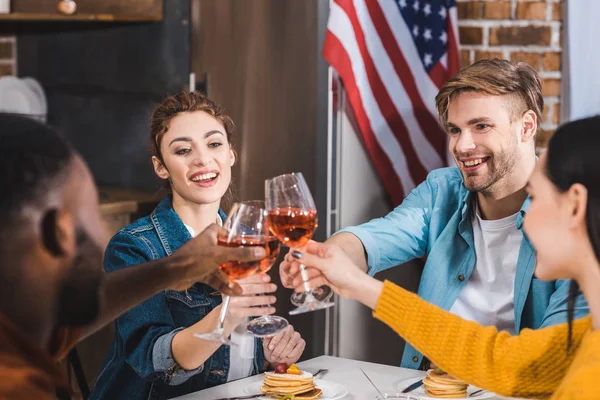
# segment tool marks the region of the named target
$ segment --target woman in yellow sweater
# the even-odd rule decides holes
[[[342,249],[335,246],[312,242],[303,251],[292,254],[309,267],[312,284],[328,284],[342,296],[357,300],[374,310],[374,316],[388,325],[447,373],[472,384],[504,396],[535,398],[570,399],[600,399],[600,155],[600,116],[569,123],[559,128],[549,143],[548,151],[542,155],[528,184],[531,203],[524,220],[524,229],[537,251],[536,277],[547,280],[572,279],[569,323],[538,330],[523,329],[518,337],[462,319],[431,304],[388,281],[384,283],[370,277],[354,266]],[[573,300],[579,286],[589,304],[590,316],[572,322]]]

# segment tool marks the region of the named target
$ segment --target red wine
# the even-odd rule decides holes
[[[245,278],[256,273],[259,269],[263,260],[259,260],[250,262],[244,261],[228,261],[220,265],[220,269],[227,275],[235,280]],[[266,247],[265,236],[244,236],[235,238],[219,237],[218,240],[218,245],[232,248],[245,247],[254,247],[258,246],[262,247]]]
[[[268,272],[276,261],[280,251],[280,243],[278,239],[272,235],[267,238],[267,252],[268,254],[266,258],[261,261],[259,268],[261,272]]]
[[[311,238],[318,225],[317,211],[315,210],[296,208],[278,208],[270,211],[268,216],[271,232],[281,240],[282,244],[292,248],[304,246]]]

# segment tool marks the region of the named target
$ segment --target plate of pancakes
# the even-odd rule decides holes
[[[453,399],[472,400],[489,398],[494,396],[492,392],[485,391],[477,393],[474,397],[469,397],[469,395],[479,390],[478,388],[458,379],[453,377],[442,371],[437,369],[431,369],[427,371],[427,375],[423,380],[423,385],[410,392],[411,395],[417,395],[421,400],[442,399]],[[404,380],[397,383],[397,389],[401,391],[411,384],[416,382],[416,378]]]
[[[311,373],[304,371],[300,371],[300,374],[265,372],[263,381],[254,382],[245,387],[245,392],[249,394],[263,393],[263,396],[258,398],[265,400],[282,399],[293,396],[294,400],[335,400],[340,399],[347,395],[348,391],[346,387],[335,382],[318,379],[314,379]]]

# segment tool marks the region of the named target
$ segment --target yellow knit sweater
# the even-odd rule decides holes
[[[572,350],[567,353],[567,323],[538,330],[523,329],[517,337],[504,332],[498,332],[495,327],[484,327],[474,322],[466,321],[431,304],[387,280],[374,312],[374,317],[385,323],[447,373],[474,385],[504,396],[531,398],[574,399],[600,399],[600,331],[591,331],[591,316],[574,321],[572,337]]]

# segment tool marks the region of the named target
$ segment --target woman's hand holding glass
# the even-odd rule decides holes
[[[290,325],[284,317],[269,315],[254,319],[247,324],[247,330],[255,336],[265,338],[273,336],[278,334]],[[274,236],[270,234],[267,238],[267,249],[268,257],[267,257],[261,261],[260,270],[265,274],[270,270],[276,261],[280,250],[280,241]],[[268,308],[272,307],[269,303]]]
[[[242,295],[231,297],[228,313],[226,319],[226,323],[232,330],[240,324],[245,322],[246,318],[257,317],[275,314],[275,308],[268,305],[275,303],[276,298],[270,294],[276,292],[277,286],[271,282],[270,276],[266,274],[260,274],[251,276],[247,278],[236,281],[242,289]]]
[[[317,210],[308,186],[301,172],[281,175],[265,181],[265,199],[268,216],[269,229],[282,243],[291,249],[303,247],[312,237],[318,225]],[[312,288],[305,281],[304,292],[292,294],[290,301],[298,307],[288,312],[292,315],[324,309],[333,306],[333,302],[329,301],[332,294],[331,288],[327,286]],[[301,275],[305,273],[304,266],[300,264]]]
[[[299,268],[300,262],[292,256],[293,251],[289,251],[280,264],[280,277],[282,286],[289,289],[294,289],[303,284],[303,279]],[[319,270],[314,268],[306,268],[306,273],[309,280],[307,281],[310,287],[319,287],[325,285],[329,286],[329,282]],[[305,250],[302,247],[300,251]],[[317,242],[311,241],[312,244]]]
[[[247,201],[234,204],[217,236],[218,245],[230,248],[238,248],[261,247],[265,249],[265,255],[268,259],[267,238],[269,233],[267,225],[264,201]],[[251,262],[236,260],[229,260],[219,266],[220,270],[227,275],[230,281],[240,280],[251,276],[260,273],[261,260]],[[220,342],[228,345],[232,344],[225,331],[224,325],[232,299],[229,295],[224,297],[217,327],[211,333],[197,333],[193,336],[201,339]]]
[[[307,281],[310,286],[326,284],[342,297],[354,299],[374,309],[383,287],[383,283],[368,275],[355,265],[342,248],[334,244],[326,244],[312,241],[302,248],[291,252],[292,261],[290,267],[290,271],[299,271],[302,263],[306,268]],[[295,277],[293,280],[294,290],[299,293],[304,291],[305,283],[302,278]]]

